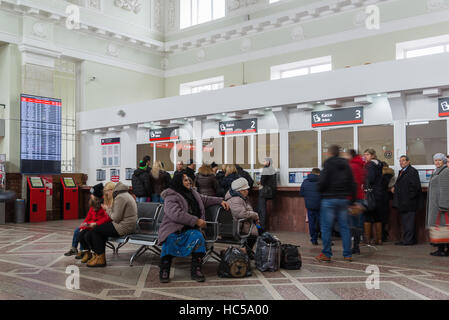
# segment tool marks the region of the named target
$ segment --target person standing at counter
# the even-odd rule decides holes
[[[322,170],[319,181],[319,189],[322,199],[320,217],[323,248],[322,253],[315,258],[320,262],[330,262],[332,256],[331,239],[333,227],[335,220],[338,222],[343,245],[343,256],[345,261],[352,262],[351,239],[351,235],[348,223],[348,214],[349,204],[355,203],[356,195],[356,187],[351,169],[347,160],[340,157],[340,146],[333,145],[329,149],[330,158],[325,161]]]
[[[163,199],[161,196],[162,192],[169,187],[171,180],[170,174],[165,171],[162,161],[156,161],[151,171],[150,177],[150,181],[153,191],[151,195],[151,202],[158,203],[163,203]]]
[[[150,177],[148,169],[149,169],[147,162],[146,163],[145,159],[139,162],[139,167],[134,172],[132,176],[132,184],[133,192],[136,197],[136,202],[147,202],[149,197],[150,197],[152,192],[151,188]]]
[[[382,209],[382,171],[383,165],[377,158],[376,151],[373,149],[367,149],[364,153],[366,164],[365,163],[366,176],[364,189],[370,191],[366,191],[367,201],[372,202],[368,205],[373,207],[365,212],[365,221],[364,225],[365,237],[365,243],[370,243],[372,228],[373,223],[375,227],[375,244],[380,245],[382,244],[382,217],[381,213]],[[372,198],[370,198],[369,192],[372,192]]]
[[[447,165],[447,158],[444,154],[438,153],[433,158],[436,169],[432,175],[429,183],[427,200],[426,215],[426,228],[428,229],[433,226],[435,226],[438,219],[443,222],[445,221],[444,214],[448,212],[449,208],[449,169]],[[449,244],[437,244],[438,250],[429,254],[433,256],[449,256]]]
[[[209,196],[217,196],[218,183],[215,175],[212,169],[209,165],[204,164],[199,168],[198,173],[195,180],[195,186],[197,187],[197,191],[201,194]]]
[[[276,194],[277,184],[276,171],[273,166],[273,162],[272,158],[265,158],[264,164],[264,168],[262,169],[260,185],[261,183],[261,187],[259,190],[258,205],[258,209],[260,224],[263,229],[266,230],[266,226],[267,210],[266,211],[267,204],[267,200],[273,200]]]
[[[394,244],[396,245],[412,245],[416,243],[415,232],[415,221],[416,213],[418,209],[420,193],[421,193],[421,184],[418,172],[415,168],[411,166],[409,156],[403,155],[400,159],[400,165],[402,169],[399,172],[397,180],[392,190],[393,194],[393,207],[397,209],[399,213],[401,221],[402,240]]]
[[[319,181],[320,169],[314,168],[308,176],[303,182],[300,188],[300,196],[304,198],[306,209],[307,209],[310,240],[313,245],[318,245],[318,235],[320,215],[321,199],[321,195],[319,191],[318,183]]]

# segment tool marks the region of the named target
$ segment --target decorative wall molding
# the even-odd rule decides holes
[[[113,57],[118,57],[119,55],[119,50],[116,44],[114,43],[110,43],[107,45],[107,49],[106,54]]]
[[[33,25],[33,35],[34,35],[40,38],[46,39],[47,37],[47,27],[44,23],[40,22],[38,22]]]
[[[151,13],[152,21],[152,25],[153,29],[159,32],[163,32],[163,7],[162,0],[152,0],[152,15]]]
[[[140,0],[115,0],[114,2],[116,6],[120,8],[125,10],[130,11],[136,14],[139,14],[142,8],[142,3],[141,5]]]
[[[447,9],[449,6],[447,2],[447,0],[428,0],[427,3],[427,7],[428,11],[434,11],[438,10]]]

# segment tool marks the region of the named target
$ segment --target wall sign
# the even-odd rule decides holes
[[[245,119],[243,120],[237,120],[220,122],[219,125],[219,131],[220,135],[231,135],[236,134],[253,133],[257,133],[257,119]]]
[[[178,131],[179,127],[173,127],[171,128],[166,128],[156,129],[150,130],[150,142],[156,141],[171,140],[175,140],[179,139]]]
[[[120,181],[120,169],[112,169],[110,170],[111,180],[112,182],[117,183]]]
[[[336,110],[328,110],[317,112],[312,112],[312,127],[321,127],[336,126],[354,124],[362,124],[364,120],[364,111],[363,107],[358,107],[354,108],[348,108]]]
[[[449,117],[449,98],[440,98],[439,101],[439,116],[442,117]]]
[[[27,95],[22,94],[20,98],[21,116],[20,120],[21,132],[21,145],[20,149],[21,169],[21,173],[32,174],[61,174],[61,156],[62,146],[61,141],[62,133],[62,103],[61,99],[56,99]]]
[[[108,139],[103,139],[101,140],[102,150],[102,166],[105,167],[111,167],[115,166],[116,167],[120,166],[120,138],[106,138]]]

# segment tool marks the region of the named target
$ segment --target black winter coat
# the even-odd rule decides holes
[[[216,175],[217,185],[217,197],[221,197],[224,198],[226,194],[222,186],[222,182],[225,176],[225,173],[222,171],[218,171]]]
[[[373,189],[373,193],[378,204],[381,204],[383,200],[383,195],[382,180],[383,172],[382,170],[383,166],[380,161],[374,162],[376,161],[370,161],[365,165],[366,175],[365,188],[369,187]]]
[[[192,169],[188,167],[185,169],[185,173],[190,179],[191,177],[193,183],[195,180],[195,171]]]
[[[242,167],[237,167],[237,169],[239,176],[245,178],[247,181],[250,188],[252,188],[254,184],[254,181],[249,173],[241,168]]]
[[[134,172],[132,176],[132,184],[133,192],[136,197],[150,197],[151,195],[152,190],[150,182],[150,177],[148,171],[139,168],[134,171]]]
[[[419,202],[421,191],[421,184],[418,172],[414,167],[410,166],[404,171],[404,173],[402,169],[399,173],[396,183],[394,187],[393,202],[393,207],[397,208],[399,212],[416,212],[419,208]]]
[[[352,170],[347,160],[339,157],[332,157],[324,162],[323,169],[320,175],[319,184],[319,190],[323,198],[332,199],[349,199],[355,202],[357,187],[354,180]]]
[[[261,176],[261,180],[260,182],[262,186],[270,186],[272,190],[272,198],[269,199],[274,199],[276,195],[277,187],[277,175],[275,174],[271,175],[263,175]],[[260,195],[260,190],[259,193]]]
[[[304,197],[305,203],[306,208],[310,210],[319,210],[321,205],[321,197],[320,193],[318,189],[319,176],[314,174],[309,174],[307,178],[303,182],[300,189],[300,197]]]
[[[240,178],[240,176],[236,173],[229,174],[231,175],[226,176],[221,180],[220,185],[225,195],[231,188],[232,182]]]

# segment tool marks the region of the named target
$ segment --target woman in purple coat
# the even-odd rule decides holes
[[[164,199],[165,203],[164,208],[164,216],[159,231],[158,243],[162,246],[160,269],[160,280],[163,284],[169,282],[170,269],[173,256],[182,257],[192,256],[191,275],[192,279],[200,282],[204,282],[205,278],[202,272],[202,260],[206,251],[205,240],[201,229],[206,228],[205,213],[205,208],[211,206],[220,204],[228,211],[229,205],[220,198],[205,196],[192,189],[190,181],[186,174],[174,175],[170,188],[163,191],[161,195]]]

